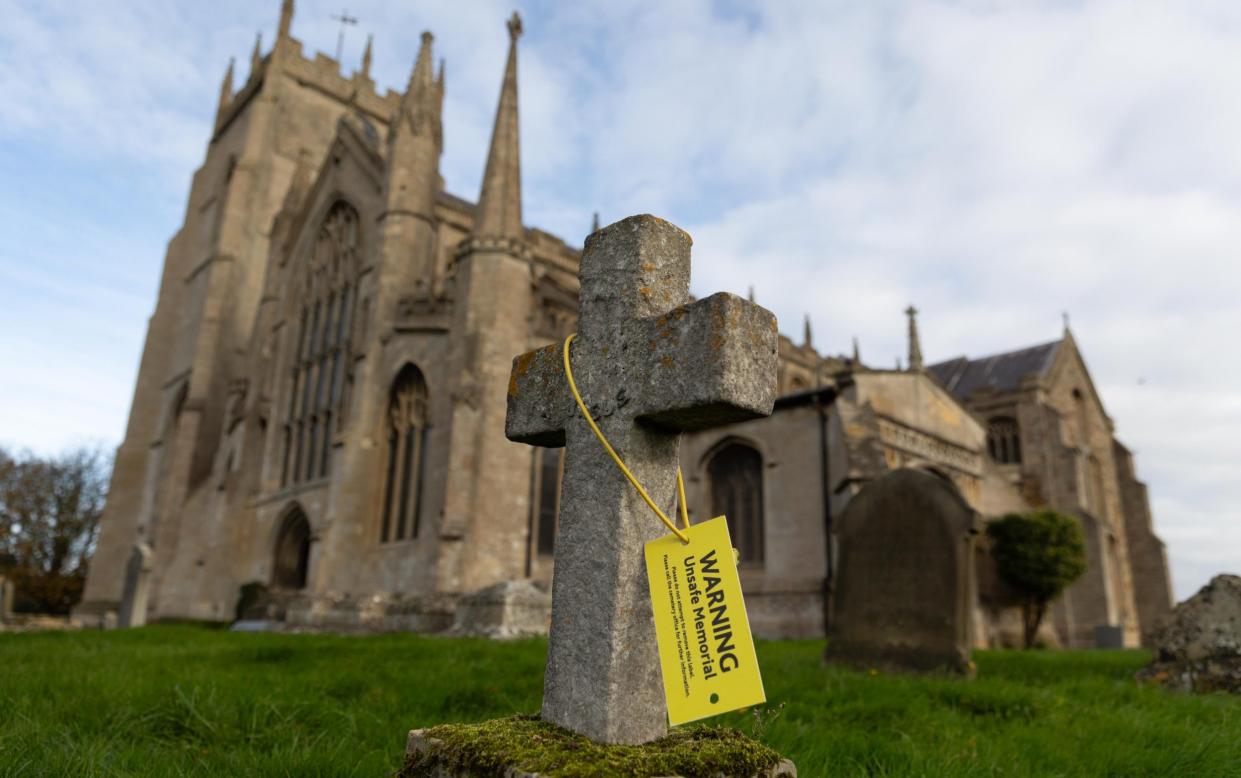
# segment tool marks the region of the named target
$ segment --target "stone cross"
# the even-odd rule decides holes
[[[771,414],[776,386],[778,328],[773,313],[734,295],[722,293],[692,303],[689,293],[691,237],[674,225],[643,214],[616,223],[588,236],[580,265],[580,330],[571,350],[573,376],[584,399],[611,444],[663,511],[675,517],[675,476],[681,432],[707,428]],[[666,712],[644,561],[644,543],[669,533],[618,470],[582,418],[565,380],[560,342],[515,358],[509,387],[506,433],[514,441],[567,449],[553,582],[552,620],[541,717],[604,743],[641,743],[666,734]]]

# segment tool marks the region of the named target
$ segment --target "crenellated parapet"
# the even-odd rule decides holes
[[[402,95],[391,88],[381,95],[369,73],[368,57],[364,57],[362,69],[346,76],[339,61],[318,51],[312,59],[305,56],[302,43],[294,37],[279,38],[272,50],[263,56],[258,40],[251,58],[251,68],[245,82],[235,93],[231,93],[231,64],[228,82],[230,96],[226,99],[222,91],[213,140],[221,136],[254,98],[273,77],[284,77],[298,86],[321,94],[331,100],[352,105],[369,119],[386,128],[390,119],[401,103]]]

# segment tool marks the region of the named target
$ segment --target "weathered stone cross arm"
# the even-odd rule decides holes
[[[590,290],[593,265],[602,264],[631,270],[634,281],[627,283],[614,272],[607,273],[609,286],[632,299],[583,301],[581,333],[572,348],[574,376],[593,417],[610,416],[617,412],[671,432],[700,430],[771,414],[774,401],[778,335],[776,319],[769,311],[733,294],[721,292],[701,300],[660,309],[657,302],[688,298],[689,237],[667,222],[648,216],[635,216],[592,234],[581,264],[583,296]],[[515,441],[550,447],[564,446],[565,423],[579,413],[569,391],[563,368],[562,343],[556,343],[515,357],[509,385],[506,436]],[[685,265],[683,289],[676,289],[679,280],[658,272],[664,265]],[[591,322],[598,307],[607,313],[634,316],[630,321]],[[599,254],[619,251],[627,253],[630,261],[593,262]],[[685,242],[660,240],[669,229],[685,237]]]

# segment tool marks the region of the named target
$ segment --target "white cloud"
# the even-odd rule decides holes
[[[858,334],[865,359],[886,367],[903,351],[903,306],[912,301],[923,310],[924,350],[931,359],[997,351],[1052,339],[1066,309],[1122,439],[1138,452],[1138,469],[1150,485],[1158,528],[1168,541],[1179,596],[1188,595],[1214,571],[1241,568],[1241,533],[1232,506],[1241,503],[1241,405],[1234,333],[1241,331],[1241,274],[1234,247],[1241,244],[1241,129],[1241,9],[1230,3],[1095,2],[731,3],[685,0],[620,4],[598,1],[535,6],[522,44],[521,77],[526,209],[530,221],[579,242],[595,209],[608,221],[639,211],[659,212],[695,236],[695,289],[744,291],[751,283],[793,332],[806,310],[813,314],[818,345],[840,352]],[[83,410],[60,427],[38,390],[65,391],[56,370],[39,371],[6,412],[39,422],[0,425],[18,442],[50,448],[81,427],[113,440],[119,437],[162,244],[176,226],[191,170],[199,163],[225,61],[233,54],[244,74],[254,28],[271,38],[278,2],[96,4],[0,0],[0,163],[29,149],[60,159],[66,174],[31,188],[75,187],[74,171],[103,159],[149,180],[132,205],[163,220],[100,219],[88,226],[115,264],[114,304],[90,310],[128,335],[129,355],[98,366],[101,390],[64,393],[57,401]],[[349,33],[345,60],[357,61],[366,29],[376,33],[376,77],[380,85],[403,85],[422,29],[431,28],[449,67],[444,173],[452,190],[470,198],[477,192],[507,42],[502,22],[511,8],[502,2],[394,4],[372,0],[350,4],[363,24]],[[67,324],[5,344],[0,357],[69,353],[91,333]],[[310,49],[335,49],[334,4],[300,0],[294,30]],[[82,282],[52,270],[33,282],[12,243],[0,252],[0,272],[27,290]],[[6,200],[0,226],[13,235],[22,203]]]

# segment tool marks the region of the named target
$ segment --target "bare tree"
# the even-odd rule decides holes
[[[65,613],[81,596],[90,557],[94,549],[110,471],[110,459],[97,449],[82,448],[53,457],[39,457],[29,453],[14,455],[0,449],[0,565],[6,566],[17,587],[17,609],[57,613]]]

